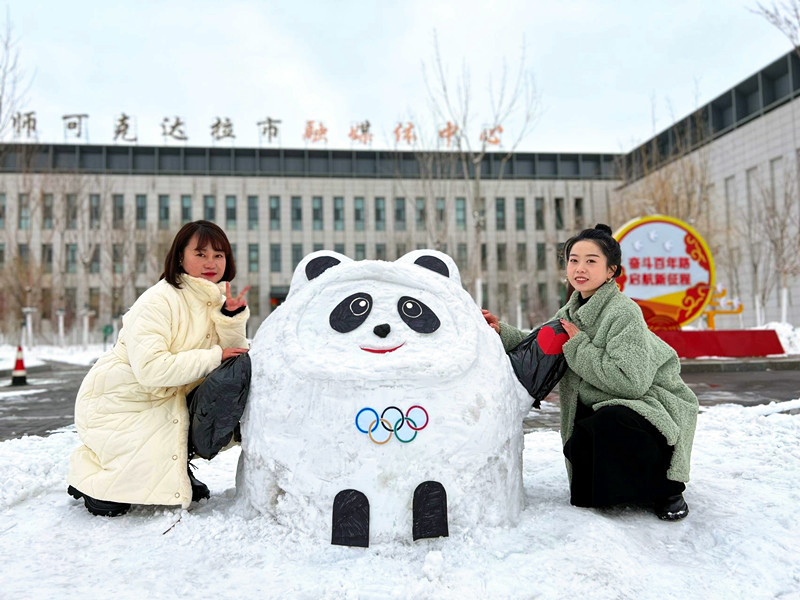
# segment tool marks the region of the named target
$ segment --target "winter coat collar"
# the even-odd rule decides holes
[[[573,293],[567,305],[567,311],[570,319],[579,321],[584,324],[590,326],[594,325],[608,303],[620,293],[615,281],[615,279],[600,286],[587,302],[582,305],[580,303],[580,292],[576,291]]]
[[[194,277],[184,273],[179,276],[179,282],[182,288],[190,291],[203,301],[210,301],[217,305],[222,305],[224,298],[224,284],[212,282],[206,279]]]

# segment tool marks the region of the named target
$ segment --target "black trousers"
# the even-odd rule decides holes
[[[572,465],[571,504],[582,507],[602,507],[623,503],[646,504],[683,492],[686,488],[683,483],[667,479],[666,472],[669,466],[673,451],[657,428],[633,410],[623,406],[610,406],[594,411],[579,401],[572,435],[564,447],[564,454]]]

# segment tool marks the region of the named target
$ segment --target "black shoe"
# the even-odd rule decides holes
[[[200,500],[210,498],[210,493],[209,488],[203,483],[194,477],[191,469],[195,466],[190,464],[187,470],[192,490],[192,501],[196,502]]]
[[[130,510],[132,504],[114,502],[110,501],[98,500],[84,494],[72,486],[68,486],[67,493],[75,499],[83,498],[86,509],[93,515],[100,516],[114,517],[123,515]]]
[[[663,499],[655,503],[654,511],[660,520],[675,521],[680,520],[686,517],[689,512],[689,508],[681,493]]]

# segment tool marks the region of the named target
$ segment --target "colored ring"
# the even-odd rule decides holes
[[[385,419],[385,414],[388,410],[393,409],[397,411],[400,415],[401,421],[403,417],[403,412],[398,407],[394,406],[389,406],[384,409],[380,416],[382,423]],[[390,432],[394,430],[390,427],[383,425],[386,430]],[[402,424],[401,426],[400,428],[402,428]],[[376,416],[377,419],[377,413]]]
[[[401,417],[395,424],[394,429],[394,433],[397,440],[403,443],[408,443],[414,440],[418,433],[418,429],[422,429],[417,427],[413,420],[408,417]],[[415,431],[412,437],[408,439],[403,439],[399,436],[398,431],[398,423],[402,428],[402,424],[405,420],[409,421],[409,426]]]
[[[409,422],[409,427],[416,431],[424,429],[428,424],[429,420],[429,416],[427,411],[422,406],[418,405],[414,405],[407,410],[405,414],[406,418]],[[415,427],[417,426],[411,424],[415,422],[408,418],[411,410],[417,407],[425,413],[426,419],[425,424],[420,427]]]
[[[384,441],[380,442],[375,440],[372,435],[373,425],[375,425],[375,429],[377,429],[377,421],[373,421],[370,425],[370,430],[368,433],[370,440],[374,443],[378,445],[382,445],[387,443],[391,440],[392,436],[391,429],[388,437]],[[390,425],[388,422],[383,419],[380,420]],[[384,427],[385,429],[385,424]]]
[[[377,428],[377,424],[379,417],[377,413],[374,409],[369,407],[365,407],[360,410],[357,414],[355,418],[355,424],[358,430],[363,433],[370,433],[367,431],[362,429],[359,425],[359,418],[361,414],[365,411],[371,411],[375,416],[375,420],[371,423],[370,427],[370,431],[375,431],[373,430]],[[372,424],[374,424],[376,428],[372,428]]]

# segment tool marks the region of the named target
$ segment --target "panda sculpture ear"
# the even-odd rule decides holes
[[[321,250],[309,254],[303,258],[297,266],[295,270],[291,281],[289,293],[287,297],[301,289],[310,281],[318,277],[328,270],[346,262],[353,262],[350,258],[336,252],[325,250]]]
[[[438,274],[453,280],[459,285],[461,285],[460,275],[455,262],[450,256],[440,251],[429,249],[421,249],[412,251],[400,258],[395,262],[414,264],[420,267],[425,268]]]

